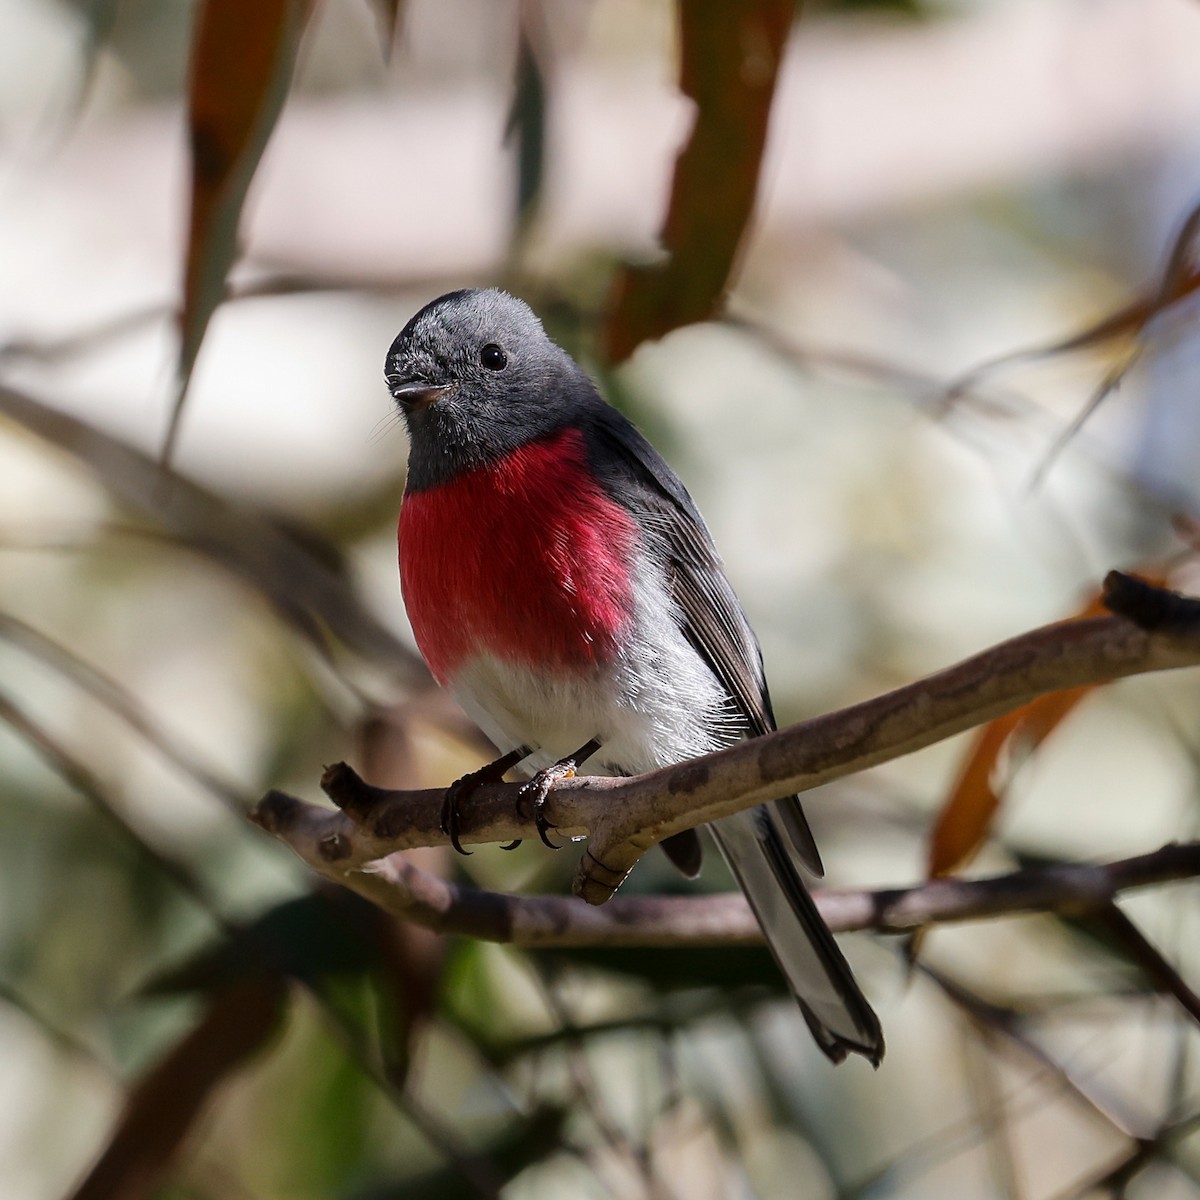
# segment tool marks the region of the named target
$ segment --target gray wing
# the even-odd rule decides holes
[[[691,497],[673,471],[633,425],[611,408],[598,421],[594,434],[608,443],[609,449],[634,469],[630,476],[605,480],[626,504],[641,510],[648,535],[658,538],[669,566],[672,593],[684,616],[684,634],[724,686],[752,737],[776,729],[759,646],[726,575],[718,553]],[[817,876],[825,874],[820,856],[797,796],[773,802],[772,808],[805,866]]]

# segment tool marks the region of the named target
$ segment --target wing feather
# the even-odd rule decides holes
[[[672,594],[684,616],[684,634],[720,680],[751,737],[776,729],[760,648],[725,573],[718,552],[691,497],[673,471],[635,427],[612,408],[599,415],[593,432],[617,458],[634,467],[634,478],[607,480],[624,501],[641,510],[643,528],[658,542],[662,560],[667,563]],[[797,796],[775,801],[772,807],[805,866],[817,876],[825,874],[821,858]],[[606,454],[599,463],[601,472],[614,461]]]

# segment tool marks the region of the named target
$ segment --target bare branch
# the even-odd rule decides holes
[[[599,909],[565,896],[520,897],[468,888],[421,870],[399,853],[357,869],[327,856],[321,846],[348,818],[275,791],[261,801],[253,819],[287,843],[315,871],[350,888],[387,911],[437,931],[530,947],[634,947],[751,945],[763,942],[760,928],[740,892],[688,897],[618,896]],[[1115,896],[1128,889],[1200,876],[1200,842],[1168,845],[1152,853],[1107,864],[1066,864],[1030,869],[982,880],[941,879],[906,888],[871,891],[824,891],[813,894],[822,916],[835,932],[867,929],[887,933],[905,933],[922,926],[1045,910],[1076,915],[1109,912]]]
[[[1179,618],[1157,633],[1143,629],[1124,618],[1115,616],[1055,624],[1021,635],[922,680],[864,702],[669,768],[627,779],[584,777],[562,781],[550,794],[545,812],[563,838],[589,838],[573,889],[592,905],[606,902],[644,851],[668,836],[774,798],[805,791],[912,752],[1015,709],[1042,694],[1158,670],[1200,665],[1200,629]],[[345,874],[398,850],[448,842],[439,825],[443,791],[387,791],[366,785],[350,768],[341,763],[327,771],[321,785],[344,812],[335,816],[301,805],[289,808],[270,796],[259,808],[259,822],[293,846],[312,846],[300,856]],[[460,832],[464,842],[499,842],[534,836],[532,818],[517,811],[517,784],[480,787],[462,806]]]
[[[1158,991],[1173,996],[1196,1023],[1200,1025],[1200,999],[1175,969],[1151,943],[1130,918],[1113,904],[1092,914],[1091,923],[1098,933],[1109,940],[1152,981]]]

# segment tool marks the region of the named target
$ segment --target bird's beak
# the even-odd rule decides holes
[[[391,394],[404,410],[409,413],[424,410],[433,404],[449,390],[449,385],[436,385],[420,380],[408,380],[399,382],[391,387]]]

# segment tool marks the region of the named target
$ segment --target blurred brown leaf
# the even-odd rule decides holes
[[[312,0],[262,0],[248,5],[238,0],[202,0],[195,17],[188,85],[188,115],[191,158],[191,208],[186,256],[177,393],[163,452],[164,462],[170,462],[192,369],[210,319],[224,296],[227,273],[236,256],[238,223],[245,196],[290,84],[299,38],[312,7]]]
[[[939,814],[931,834],[927,868],[929,878],[944,876],[965,865],[976,853],[988,835],[1017,764],[1034,751],[1092,688],[1084,687],[1045,695],[1016,711],[990,722],[979,731],[956,783]]]
[[[278,1027],[287,987],[281,978],[262,973],[243,977],[212,994],[207,1009],[194,1027],[133,1086],[107,1146],[84,1180],[72,1194],[71,1200],[136,1200],[153,1195],[192,1126],[215,1089],[248,1058],[264,1046]]]
[[[625,358],[644,340],[662,336],[680,326],[709,318],[718,310],[755,202],[759,173],[777,75],[796,7],[794,0],[725,0],[708,4],[679,3],[681,47],[680,88],[698,107],[690,139],[677,160],[662,241],[669,258],[663,266],[626,266],[615,279],[605,337],[606,354],[614,362]]]
[[[976,735],[957,780],[940,811],[931,832],[927,866],[929,879],[947,875],[969,862],[988,836],[1015,770],[1048,737],[1096,684],[1043,695],[1030,703],[983,726]],[[1107,610],[1098,593],[1069,620],[1081,620],[1103,615]]]

